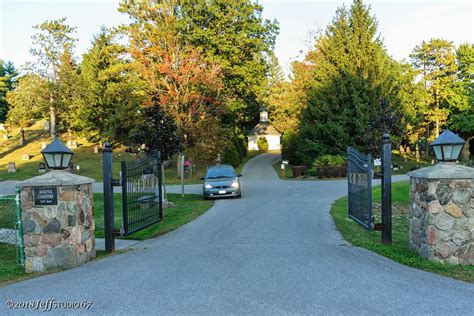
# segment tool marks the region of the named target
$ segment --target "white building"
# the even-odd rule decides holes
[[[268,121],[268,110],[263,106],[260,110],[260,120],[258,124],[248,133],[248,150],[258,150],[257,140],[261,137],[266,137],[268,144],[268,150],[281,150],[280,139],[281,135]]]

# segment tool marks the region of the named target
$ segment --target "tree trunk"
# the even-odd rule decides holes
[[[23,146],[25,142],[25,133],[23,127],[21,127],[19,135],[20,137],[20,146]]]
[[[429,127],[428,125],[426,133],[425,150],[424,156],[425,160],[429,160],[429,153],[430,145],[429,140],[428,142],[430,132],[429,131]]]
[[[440,133],[439,134],[440,127],[440,123],[439,116],[436,117],[436,121],[435,134],[436,138],[438,137]]]
[[[51,138],[53,142],[57,137],[56,132],[56,109],[53,103],[54,103],[54,99],[52,95],[50,93],[50,128]]]
[[[462,154],[461,156],[463,161],[469,161],[470,155],[470,142],[473,138],[474,140],[474,136],[470,136],[472,137],[468,137],[465,144],[463,148]]]
[[[50,106],[50,128],[51,138],[53,141],[57,138],[56,131],[56,110],[54,106]]]

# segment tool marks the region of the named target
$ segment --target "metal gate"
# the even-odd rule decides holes
[[[351,147],[347,147],[347,169],[348,183],[349,217],[350,217],[365,228],[369,230],[373,230],[372,203],[372,175],[371,154],[365,155]]]
[[[121,176],[122,196],[123,214],[122,235],[126,236],[161,221],[163,216],[162,181],[160,153],[149,155],[139,160],[130,162],[121,161]]]

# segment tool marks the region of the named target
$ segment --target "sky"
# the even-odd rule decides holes
[[[29,51],[31,44],[31,37],[34,33],[33,26],[48,20],[66,17],[69,25],[78,27],[76,36],[80,39],[76,44],[76,54],[78,58],[90,48],[93,37],[103,25],[110,27],[128,22],[127,16],[117,11],[119,0],[0,0],[0,59],[13,62],[17,68],[29,61],[34,60]],[[389,54],[398,60],[409,60],[409,55],[416,45],[433,38],[443,38],[454,42],[456,46],[465,42],[474,43],[474,6],[472,1],[429,0],[365,0],[371,7],[371,12],[379,22],[379,31]],[[331,20],[337,8],[343,5],[349,6],[352,1],[346,0],[331,1],[327,0],[258,0],[264,8],[263,17],[271,20],[275,19],[279,22],[280,32],[277,38],[275,52],[286,74],[290,73],[290,63],[295,60],[301,60],[310,46],[311,34],[318,30],[324,30]]]

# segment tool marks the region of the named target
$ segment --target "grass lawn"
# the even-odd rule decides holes
[[[14,245],[4,243],[0,243],[0,285],[5,282],[14,279],[21,277],[25,275],[24,271],[17,265],[16,246]]]
[[[409,249],[408,198],[408,182],[401,182],[392,184],[392,199],[393,203],[392,218],[392,246],[389,246],[381,244],[381,232],[367,231],[347,216],[347,205],[348,201],[347,196],[336,201],[331,208],[331,212],[337,228],[341,233],[345,239],[355,246],[363,247],[402,264],[415,268],[474,283],[474,266],[441,264],[442,263],[433,262],[421,257]],[[373,190],[373,198],[375,203],[380,203],[381,188],[376,186]],[[380,209],[375,207],[374,214],[376,222],[380,222]]]
[[[143,230],[135,233],[126,238],[131,239],[142,240],[159,236],[175,229],[191,221],[205,212],[214,204],[213,201],[203,200],[201,195],[196,195],[188,194],[183,197],[179,194],[167,194],[169,201],[175,204],[173,207],[163,209],[164,217],[162,221]],[[95,230],[95,237],[104,237],[103,204],[103,193],[94,193],[94,208]],[[122,215],[121,194],[115,194],[114,205],[115,228],[119,230],[122,222]]]

